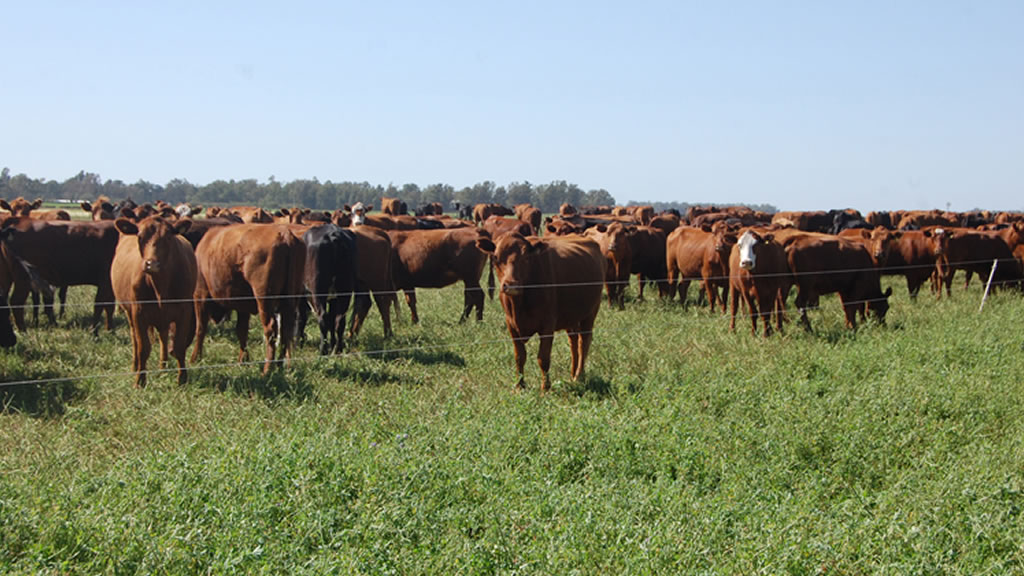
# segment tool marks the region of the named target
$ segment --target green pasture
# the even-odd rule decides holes
[[[630,300],[621,312],[602,305],[585,382],[568,382],[569,349],[564,334],[555,339],[551,392],[541,396],[536,362],[527,363],[527,390],[516,391],[511,345],[498,301],[488,301],[484,322],[460,324],[462,287],[418,291],[422,324],[410,326],[405,305],[393,339],[384,341],[376,309],[347,355],[318,358],[314,325],[291,365],[264,378],[256,366],[228,366],[238,354],[232,325],[215,327],[188,385],[178,387],[171,372],[151,377],[148,389],[132,389],[129,333],[122,314],[114,331],[95,338],[87,331],[94,289],[73,287],[67,319],[20,334],[17,346],[0,354],[0,493],[0,572],[58,574],[819,574],[1024,574],[1024,302],[1018,293],[996,293],[979,314],[980,286],[957,287],[953,299],[908,298],[902,280],[885,279],[895,290],[887,323],[846,331],[836,297],[823,297],[810,335],[791,322],[782,336],[751,338],[747,322],[729,334],[727,318],[695,305]],[[251,359],[262,357],[262,335],[253,321]]]

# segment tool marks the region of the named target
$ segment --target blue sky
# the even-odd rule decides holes
[[[1024,2],[865,1],[861,2],[397,2],[3,2],[0,164],[19,174],[63,180],[84,169],[113,180],[162,182],[181,177],[201,185],[216,179],[299,179],[426,185],[441,182],[460,188],[482,181],[575,182],[585,189],[606,188],[621,203],[631,200],[772,203],[781,209],[860,208],[1024,209]]]

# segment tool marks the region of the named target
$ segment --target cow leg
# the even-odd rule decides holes
[[[31,290],[32,308],[32,322],[34,328],[38,328],[38,321],[40,302],[40,293],[36,290]]]
[[[159,367],[162,371],[167,368],[168,349],[170,342],[169,324],[165,324],[163,327],[157,328],[158,334],[160,341],[160,362]]]
[[[281,346],[280,357],[288,364],[292,356],[295,336],[296,323],[296,319],[298,312],[298,306],[301,301],[299,297],[294,297],[290,298],[285,298],[279,308],[279,320],[280,348]]]
[[[526,359],[526,343],[527,339],[510,330],[514,347],[514,354],[517,373],[519,377],[517,384],[517,388],[525,388],[524,370]]]
[[[806,331],[811,332],[811,326],[807,314],[807,308],[811,295],[801,288],[798,291],[796,299],[796,305],[800,313],[800,321]]]
[[[392,327],[389,307],[393,301],[397,308],[397,295],[394,291],[382,294],[374,293],[373,297],[382,319],[384,339],[392,337]]]
[[[638,274],[638,301],[644,301],[643,293],[645,281],[645,276],[642,274]]]
[[[858,310],[863,311],[863,305],[855,303],[847,303],[845,298],[840,293],[840,301],[844,311],[845,319],[845,324],[848,329],[856,330],[856,318]]]
[[[577,327],[568,329],[567,332],[570,348],[570,375],[575,381],[577,369],[579,362],[579,357],[580,333],[580,329]]]
[[[468,318],[472,310],[475,308],[477,312],[476,317],[477,321],[482,321],[483,317],[484,295],[480,286],[469,283],[464,283],[464,310],[459,322],[462,323]]]
[[[59,319],[64,319],[65,315],[68,286],[61,286],[58,293],[59,300],[60,306],[58,316]]]
[[[594,318],[582,323],[580,327],[580,331],[577,336],[578,342],[578,356],[574,367],[573,380],[582,380],[585,376],[585,364],[593,337],[593,332]]]
[[[731,288],[730,303],[730,318],[729,331],[734,333],[735,329],[736,316],[738,307],[739,291],[736,287]]]
[[[328,354],[330,350],[333,350],[335,343],[335,335],[334,330],[336,329],[335,316],[335,302],[332,300],[326,303],[326,310],[314,310],[315,315],[316,314],[321,337],[319,347],[319,352],[322,356]]]
[[[776,330],[781,333],[783,329],[783,325],[785,306],[785,299],[782,293],[783,289],[779,288],[772,291],[773,295],[773,300],[772,307],[774,311]]]
[[[414,287],[403,290],[407,304],[410,309],[411,320],[413,324],[418,324],[418,315],[416,305],[416,296]]]
[[[677,287],[680,303],[686,306],[687,300],[687,296],[690,283],[690,280],[681,277]]]
[[[973,275],[973,271],[969,267],[965,272],[964,290],[968,289]]]
[[[249,328],[250,312],[237,311],[236,334],[239,341],[240,350],[237,362],[241,363],[248,360],[247,344]]]
[[[147,382],[147,364],[151,349],[151,345],[149,331],[149,327],[144,321],[137,321],[138,327],[134,332],[134,337],[136,341],[138,353],[137,368],[135,383],[135,388],[141,388],[145,386]]]
[[[106,322],[105,326],[108,331],[113,330],[113,318],[114,296],[112,287],[109,282],[98,287],[94,302],[93,319],[93,334],[98,335],[99,326],[101,315],[106,314]]]
[[[349,338],[351,339],[357,336],[372,304],[370,295],[362,289],[355,299],[351,323],[349,330]]]
[[[763,337],[768,338],[772,334],[771,321],[771,317],[775,307],[774,305],[775,295],[772,290],[757,290],[757,296],[760,320],[763,324]]]
[[[262,370],[263,375],[268,374],[273,367],[277,348],[277,339],[279,331],[279,326],[277,316],[273,311],[268,309],[268,303],[259,297],[257,300],[258,314],[258,319],[262,323],[265,349],[265,359]]]
[[[188,377],[186,363],[186,352],[194,333],[191,324],[192,315],[190,310],[184,306],[176,321],[174,327],[173,343],[172,354],[176,360],[178,365],[177,381],[180,386],[188,382]]]
[[[50,325],[56,325],[57,320],[54,309],[54,295],[51,291],[50,293],[43,293],[44,312]]]
[[[195,364],[202,355],[203,346],[210,317],[210,315],[205,304],[201,299],[197,299],[195,303],[196,331],[195,334],[195,344],[190,359],[191,364]]]
[[[550,380],[548,374],[550,368],[551,356],[551,352],[553,341],[553,333],[540,335],[540,342],[537,359],[542,375],[541,391],[543,392],[550,389]]]

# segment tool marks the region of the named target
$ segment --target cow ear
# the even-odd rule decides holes
[[[133,220],[137,220],[138,218],[135,212],[132,208],[127,207],[122,209],[121,213],[121,217]]]
[[[191,208],[190,213],[191,216],[195,216],[200,214],[204,211],[204,207],[200,206],[195,206]]]
[[[774,241],[774,234],[770,233],[763,235],[763,241],[766,243],[770,243]]]
[[[12,208],[11,207],[8,202],[4,199],[0,199],[0,208],[9,212],[13,212]]]
[[[922,233],[924,236],[928,238],[932,237],[932,230],[923,230]]]
[[[184,235],[191,227],[193,221],[189,219],[182,219],[175,222],[173,226],[176,233],[180,235]]]
[[[31,205],[31,209],[35,210],[41,207],[44,201],[40,198],[36,198]]]
[[[351,206],[345,203],[341,209],[345,212],[351,212]]]
[[[549,223],[545,228],[547,232],[552,234],[556,233],[556,229],[553,225]]]
[[[596,226],[597,231],[601,233],[603,233],[607,232],[608,227],[604,224],[600,224]]]
[[[496,247],[494,243],[491,239],[487,238],[478,238],[476,242],[476,247],[482,252],[493,255],[495,251]]]
[[[290,215],[290,211],[286,208],[280,208],[277,215],[282,216],[288,216]]]
[[[373,205],[371,204],[369,204],[364,207],[364,212],[367,213],[373,210]]]
[[[115,225],[118,230],[123,234],[130,235],[136,235],[138,232],[138,228],[136,224],[130,220],[126,218],[122,217],[115,220]]]
[[[80,207],[86,212],[92,212],[92,207],[90,203],[86,201],[84,201],[80,203]]]

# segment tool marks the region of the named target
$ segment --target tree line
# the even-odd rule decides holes
[[[29,199],[91,201],[103,194],[115,201],[129,198],[139,203],[163,200],[173,204],[185,202],[207,206],[251,204],[272,208],[299,206],[320,210],[330,210],[357,203],[376,204],[381,197],[397,197],[406,202],[410,209],[433,202],[440,202],[447,211],[452,211],[455,202],[469,206],[481,203],[498,203],[508,206],[529,202],[547,213],[557,212],[560,204],[569,203],[575,206],[598,205],[615,205],[615,198],[605,189],[583,190],[576,184],[561,180],[545,184],[535,184],[525,181],[500,186],[491,181],[485,181],[456,190],[452,185],[440,183],[422,187],[413,183],[383,186],[362,182],[321,182],[317,179],[301,179],[283,183],[271,175],[265,183],[255,179],[233,180],[218,180],[199,186],[179,177],[161,185],[142,180],[128,184],[120,180],[103,180],[98,174],[82,171],[62,182],[40,178],[34,179],[22,173],[13,176],[5,166],[0,173],[0,198],[12,199],[21,196]],[[651,202],[657,210],[675,208],[683,212],[691,204],[683,202]],[[774,208],[766,204],[757,209]],[[629,204],[648,204],[642,201]]]

